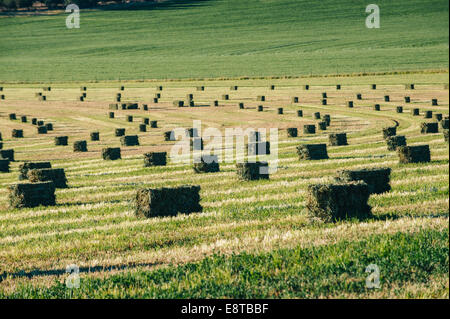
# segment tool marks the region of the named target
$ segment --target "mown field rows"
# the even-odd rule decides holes
[[[154,85],[147,83],[125,83],[124,100],[148,103],[149,111],[136,110],[116,111],[116,119],[107,119],[108,107],[119,85],[101,83],[88,85],[87,102],[75,102],[80,85],[57,84],[48,95],[50,101],[38,102],[33,95],[40,87],[12,85],[3,89],[7,99],[0,102],[0,120],[4,149],[16,149],[16,162],[11,163],[12,172],[0,174],[0,296],[45,297],[187,297],[362,297],[448,297],[448,200],[449,150],[442,133],[420,134],[420,124],[425,118],[412,116],[410,110],[415,107],[448,115],[448,73],[410,76],[361,77],[361,85],[356,78],[311,79],[312,89],[304,92],[300,86],[310,79],[279,81],[274,92],[267,88],[272,82],[259,80],[235,81],[240,90],[230,92],[228,82],[211,82],[202,93],[195,91],[196,82],[163,82],[162,98],[157,105],[150,102],[155,92]],[[169,151],[174,142],[164,142],[162,133],[178,126],[191,128],[193,119],[202,119],[202,128],[215,127],[222,132],[228,127],[279,128],[278,169],[267,181],[239,182],[236,176],[234,163],[220,163],[221,172],[212,174],[194,174],[190,164],[169,162],[167,167],[143,167],[143,153],[155,150]],[[351,220],[328,224],[310,220],[305,209],[305,191],[308,184],[331,181],[339,168],[392,167],[391,192],[372,196],[369,200],[374,216],[366,221]],[[19,163],[25,160],[51,160],[52,166],[65,169],[70,188],[56,190],[57,205],[51,208],[8,209],[6,186],[17,181]],[[200,184],[203,212],[173,217],[142,219],[135,218],[133,198],[137,189],[143,187],[179,186],[183,184]],[[406,136],[408,145],[430,144],[432,162],[417,164],[399,164],[397,153],[387,151],[380,129],[394,124],[394,120],[399,121],[398,134]],[[349,146],[328,147],[329,160],[299,161],[294,148],[301,143],[327,143],[329,132],[348,132]],[[106,146],[120,146],[112,130],[121,126],[140,137],[141,146],[122,147],[123,160],[107,162],[100,159],[100,149]],[[331,115],[331,127],[316,134],[287,138],[284,128],[316,123],[311,116],[316,111]],[[7,115],[12,112],[53,122],[55,130],[47,135],[37,135],[32,125],[8,120]],[[176,109],[171,102],[184,97],[193,92],[195,101],[210,102],[229,92],[231,101],[220,101],[220,106]],[[365,267],[372,262],[380,265],[382,273],[382,288],[376,291],[364,289]],[[65,266],[76,263],[82,270],[82,288],[69,292],[62,284],[66,276]],[[100,131],[100,142],[88,142],[88,153],[74,154],[70,143],[77,139],[88,139],[90,131]],[[136,128],[143,116],[158,120],[158,128],[140,134]],[[53,136],[69,135],[69,146],[57,148],[53,146]],[[25,139],[11,139],[11,128],[24,128]],[[321,93],[326,91],[330,97],[328,106],[319,105]],[[416,81],[416,90],[405,90],[403,84]],[[267,102],[255,102],[256,95],[267,95]],[[376,91],[370,90],[367,84],[381,82]],[[289,103],[291,96],[299,96],[300,104]],[[127,114],[135,115],[134,123],[124,121]],[[397,105],[404,105],[404,114],[394,112]],[[381,104],[381,112],[372,111],[373,103]],[[333,83],[344,83],[342,91],[336,91]],[[258,104],[265,104],[265,112],[255,112]],[[356,101],[353,109],[345,107],[348,100]],[[240,111],[236,104],[242,100],[247,108]],[[276,115],[276,107],[283,107],[286,114]],[[413,103],[405,104],[402,98],[410,95]],[[363,93],[364,100],[357,102],[355,93]],[[438,98],[439,106],[431,106],[431,98]],[[298,109],[304,110],[304,118],[295,116]],[[385,94],[391,95],[391,102],[382,102]],[[201,279],[204,273],[210,274],[208,279]],[[400,270],[401,259],[407,265]],[[227,149],[233,145],[218,145]],[[316,278],[317,286],[310,284]]]

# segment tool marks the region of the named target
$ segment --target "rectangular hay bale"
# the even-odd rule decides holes
[[[167,163],[167,152],[150,152],[144,154],[144,167],[159,166],[165,166]]]
[[[327,147],[326,144],[305,144],[297,146],[297,153],[299,157],[300,160],[304,159],[305,160],[317,160],[328,159]]]
[[[354,170],[341,170],[337,172],[337,181],[344,182],[348,182],[361,181],[365,182],[368,186],[370,194],[379,194],[387,192],[391,190],[390,181],[391,168],[364,168],[366,169]]]
[[[397,152],[399,157],[399,162],[404,164],[409,163],[415,163],[430,162],[431,160],[429,145],[417,145],[413,146],[401,146],[397,148]]]
[[[67,188],[67,181],[64,169],[62,168],[53,169],[51,168],[42,168],[38,169],[32,169],[27,172],[28,179],[33,183],[40,182],[45,182],[50,181],[54,183],[55,188]]]
[[[137,191],[135,199],[136,201],[136,210],[135,212],[137,217],[144,217],[146,218],[157,217],[176,216],[178,213],[187,214],[195,212],[202,212],[202,207],[200,204],[200,186],[185,185],[184,186],[169,188],[141,189]]]
[[[18,208],[44,206],[51,206],[56,204],[55,190],[55,186],[53,182],[47,181],[48,182],[30,183],[19,183],[8,186],[8,192],[9,204],[11,208]]]
[[[306,202],[306,206],[308,213],[311,217],[318,218],[326,222],[334,222],[347,219],[356,218],[363,219],[371,216],[371,208],[368,204],[368,200],[370,195],[368,185],[361,181],[356,182],[323,184],[317,184],[309,185],[307,189]]]

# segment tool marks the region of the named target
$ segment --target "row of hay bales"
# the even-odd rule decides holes
[[[40,120],[36,118],[32,118],[31,120],[31,124],[37,126],[37,133],[40,134],[47,134],[48,131],[53,131],[53,123],[47,122],[49,123],[46,123],[42,120]],[[24,137],[23,130],[21,129],[12,129],[11,134],[12,138],[22,138]],[[10,113],[8,116],[10,120],[14,121],[18,119],[18,116],[14,113]],[[23,123],[28,123],[28,119],[26,115],[21,115],[19,120]]]

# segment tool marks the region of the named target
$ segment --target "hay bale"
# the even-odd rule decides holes
[[[425,123],[421,123],[421,133],[424,134],[434,133],[438,133],[438,124],[437,122],[427,123],[423,122]]]
[[[377,87],[376,84],[372,84],[371,87],[372,90],[376,90]]]
[[[132,115],[128,115],[127,118],[127,122],[133,122],[133,116]]]
[[[49,131],[53,131],[53,124],[51,123],[46,123],[45,126],[48,132]]]
[[[165,141],[175,141],[175,135],[173,131],[167,131],[165,132],[164,133],[164,137]]]
[[[266,101],[266,97],[261,95],[259,96],[257,96],[256,100],[259,101]]]
[[[283,114],[283,108],[278,108],[277,111],[278,114],[281,115]]]
[[[359,182],[320,184],[309,185],[307,189],[306,202],[306,206],[308,213],[311,217],[318,218],[326,222],[333,222],[353,218],[358,218],[363,219],[371,216],[371,208],[368,204],[368,200],[370,195],[368,185],[360,180]]]
[[[115,113],[113,112],[109,112],[109,117],[110,119],[114,119],[115,117]]]
[[[297,154],[299,155],[299,159],[302,160],[302,159],[307,160],[317,160],[326,159],[330,158],[328,156],[326,144],[305,144],[297,146]]]
[[[27,123],[27,116],[21,116],[21,122],[23,123]]]
[[[204,155],[200,157],[199,161],[195,162],[193,166],[193,169],[195,173],[210,173],[219,172],[220,170],[219,164],[218,157],[217,155]]]
[[[244,103],[241,102],[238,104],[239,108],[240,109],[244,109]]]
[[[268,168],[268,162],[245,162],[243,163],[236,163],[236,172],[240,180],[250,181],[252,180],[269,179]]]
[[[269,89],[270,87],[270,90],[275,90],[275,85],[270,85]]]
[[[370,194],[379,194],[387,192],[391,190],[390,181],[391,168],[368,168],[370,169],[352,170],[341,170],[337,172],[336,180],[340,182],[353,182],[362,181],[368,185],[368,189]]]
[[[238,90],[238,86],[231,86],[230,89],[231,90],[235,91]]]
[[[316,127],[317,126],[313,125],[307,124],[309,125],[304,125],[303,128],[303,133],[306,134],[315,134],[316,132]]]
[[[438,106],[438,99],[434,98],[433,100],[432,98],[432,106]]]
[[[291,100],[292,103],[299,103],[299,98],[297,97],[292,97]]]
[[[443,129],[449,129],[449,120],[450,119],[446,118],[444,119],[440,122],[442,130]]]
[[[81,86],[80,89],[82,91],[86,91],[87,89],[87,87],[85,86]]]
[[[358,93],[356,96],[357,100],[362,100],[362,94]]]
[[[437,113],[433,115],[434,119],[439,122],[440,121],[443,119],[443,115],[441,113]]]
[[[229,95],[228,94],[224,94],[223,96],[222,94],[222,100],[229,100]]]
[[[301,110],[297,110],[297,116],[299,117],[303,117],[303,111]]]
[[[163,86],[157,86],[156,89],[156,91],[162,91],[163,90]]]
[[[374,107],[375,112],[376,111],[380,111],[381,109],[380,104],[375,104]]]
[[[219,101],[215,100],[213,103],[214,106],[217,107],[219,106]]]
[[[64,146],[68,145],[68,136],[57,136],[54,138],[55,144],[55,146]]]
[[[341,90],[341,85],[339,84],[337,84],[336,87],[337,90]]]
[[[38,126],[37,129],[37,133],[40,134],[47,134],[47,127],[45,126]]]
[[[403,113],[403,107],[401,106],[397,106],[396,108],[396,112],[399,113]]]
[[[82,93],[82,97],[86,98],[87,96],[87,94],[86,93]]]
[[[268,155],[270,154],[270,142],[266,141],[262,142],[249,142],[246,149],[247,155],[251,156]]]
[[[43,91],[51,91],[51,87],[43,87]]]
[[[110,104],[109,105],[109,109],[112,110],[118,110],[118,104],[116,103],[112,103]]]
[[[205,89],[205,87],[203,86],[197,86],[196,89],[198,91],[204,91]]]
[[[91,132],[90,135],[91,141],[99,141],[100,139],[100,137],[99,132]]]
[[[109,148],[103,148],[102,151],[102,156],[103,160],[116,160],[121,159],[121,149],[119,148],[111,148],[107,147]]]
[[[3,149],[3,143],[0,142],[0,150]]]
[[[125,109],[130,110],[134,110],[139,109],[139,107],[138,103],[125,103]]]
[[[159,93],[155,93],[154,98],[159,99],[161,98],[161,94]]]
[[[186,97],[187,100],[189,101],[193,100],[194,95],[192,94],[187,94]]]
[[[445,142],[449,143],[449,129],[444,129],[443,132],[444,140]]]
[[[44,121],[40,120],[38,120],[37,123],[38,126],[43,126],[44,125]]]
[[[146,111],[148,111],[148,105],[146,104],[141,105],[143,106],[143,110]]]
[[[322,93],[322,98],[325,99],[327,99],[327,93],[325,92]]]
[[[151,120],[153,121],[150,121],[150,127],[153,128],[157,128],[158,127],[157,123],[159,123],[155,120]]]
[[[0,159],[8,159],[10,161],[14,161],[14,150],[12,149],[9,149],[5,150],[0,150]]]
[[[411,101],[410,97],[409,96],[405,96],[404,99],[405,103],[410,103]]]
[[[122,136],[120,139],[121,145],[124,146],[138,146],[139,144],[139,139],[137,135],[128,135],[126,136]]]
[[[308,85],[304,85],[303,88],[305,90],[309,90],[310,86],[311,85],[306,84]]]
[[[339,146],[348,145],[347,141],[347,137],[346,133],[332,133],[330,134],[329,135],[329,144],[332,146]]]
[[[10,168],[9,164],[11,162],[7,159],[4,159],[0,158],[0,172],[5,173],[6,173],[10,172]]]
[[[12,137],[15,138],[22,138],[24,137],[23,132],[23,130],[21,129],[13,129],[12,132]]]
[[[420,115],[420,111],[419,108],[413,108],[412,111],[411,110],[413,116],[418,116]]]
[[[297,137],[298,135],[298,129],[296,128],[287,128],[287,136],[290,137]]]
[[[184,101],[180,100],[175,100],[174,102],[173,100],[173,105],[177,107],[184,107]]]
[[[5,100],[5,95],[3,94],[1,94],[0,97],[1,100]]]
[[[149,118],[142,118],[142,124],[149,125],[150,121]]]
[[[386,139],[388,137],[397,135],[396,134],[396,127],[386,127],[388,128],[383,128],[382,130],[383,138]]]
[[[120,86],[119,89],[119,90],[124,91],[125,87],[124,86]]]
[[[119,96],[116,97],[116,102],[121,102],[121,97]]]
[[[139,124],[139,131],[142,132],[146,132],[147,130],[147,125],[145,124]]]
[[[165,166],[167,163],[167,153],[165,152],[150,152],[144,154],[144,167],[159,166]]]
[[[116,128],[115,131],[115,135],[116,137],[120,137],[125,135],[126,129],[124,128]]]
[[[257,109],[259,113],[260,112],[263,112],[264,107],[262,105],[258,105]]]
[[[0,131],[0,142],[2,139],[2,135]]]
[[[349,101],[348,100],[347,105],[349,108],[353,108],[354,106],[354,102],[353,101]]]
[[[84,101],[85,97],[84,99],[84,96],[80,96],[79,99],[79,101],[82,101],[80,102]]]
[[[24,180],[28,179],[28,173],[30,170],[37,169],[50,169],[51,167],[51,163],[49,162],[25,162],[19,165],[19,180]]]
[[[390,102],[390,96],[389,95],[385,95],[384,97],[384,101],[386,102]]]
[[[17,118],[16,119],[16,114],[14,113],[10,113],[9,115],[9,119],[12,120],[16,120]]]
[[[194,107],[195,105],[194,101],[188,101],[188,106],[190,107]]]
[[[78,140],[80,141],[75,141],[73,145],[73,151],[76,152],[87,152],[87,142],[84,140]]]
[[[32,125],[37,125],[37,119],[36,118],[32,118]]]
[[[200,186],[193,186],[187,185],[178,187],[171,188],[139,189],[136,194],[136,216],[141,218],[143,217],[147,218],[158,217],[175,216],[179,213],[186,214],[202,211],[202,207],[200,204]]]
[[[428,110],[424,112],[424,118],[429,119],[431,119],[433,115],[433,112],[429,110]]]
[[[321,119],[321,115],[320,112],[317,112],[313,113],[313,118],[317,120],[320,119]]]
[[[29,180],[34,183],[39,182],[45,182],[50,181],[54,183],[55,188],[67,188],[67,181],[64,169],[62,168],[55,169],[49,168],[45,168],[43,169],[32,169],[28,171],[27,175]]]
[[[155,104],[159,103],[159,99],[157,98],[153,98],[153,103]]]
[[[122,97],[121,93],[116,93],[116,97],[122,98],[120,97]]]
[[[320,121],[319,123],[318,121],[318,126],[319,130],[323,130],[322,131],[327,129],[327,122],[325,121]]]
[[[327,100],[326,99],[322,99],[322,105],[327,105]]]
[[[407,145],[406,141],[406,137],[402,135],[394,135],[396,136],[391,136],[386,138],[387,147],[389,151],[394,151],[400,146],[405,146]]]
[[[406,84],[405,87],[405,89],[409,89],[414,90],[415,88],[415,84]]]
[[[430,162],[431,160],[429,145],[418,145],[416,146],[401,146],[397,148],[397,152],[399,157],[399,162],[402,163],[413,163]]]
[[[326,123],[327,126],[330,126],[331,120],[331,116],[329,114],[325,114],[323,117],[323,119]]]
[[[30,183],[19,183],[8,186],[8,190],[9,204],[11,208],[18,208],[44,206],[48,206],[55,205],[56,201],[55,192],[55,186],[53,182],[49,181],[48,182]]]

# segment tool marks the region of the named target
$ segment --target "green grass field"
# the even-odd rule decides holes
[[[136,80],[140,79],[205,78],[252,76],[275,76],[397,71],[401,70],[448,69],[448,1],[444,0],[380,0],[381,29],[369,29],[365,27],[365,3],[351,0],[334,1],[276,0],[202,0],[196,1],[171,1],[162,5],[124,11],[111,10],[81,11],[81,29],[69,29],[65,27],[66,14],[26,17],[0,17],[0,81],[18,82],[83,81],[125,79]]]

